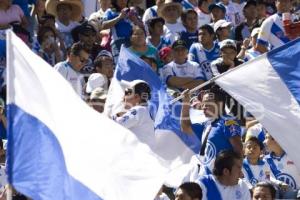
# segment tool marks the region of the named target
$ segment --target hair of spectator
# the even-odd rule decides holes
[[[37,39],[40,45],[41,43],[42,45],[44,35],[48,32],[52,32],[53,33],[55,38],[57,37],[55,30],[52,29],[54,28],[47,26],[41,26],[38,31],[37,35]]]
[[[135,30],[139,29],[143,30],[145,36],[147,36],[146,30],[144,28],[137,25],[134,25],[132,28],[131,36]]]
[[[122,10],[119,6],[117,2],[119,1],[117,0],[111,0],[112,9],[113,9],[118,12],[120,12]],[[128,0],[127,1],[126,5],[128,6]]]
[[[262,182],[258,182],[252,189],[251,195],[252,194],[253,194],[254,189],[259,187],[263,187],[268,188],[271,194],[272,199],[275,199],[276,194],[276,190],[272,184],[264,181]]]
[[[264,148],[264,146],[262,142],[260,142],[258,138],[253,136],[250,137],[250,139],[249,137],[245,143],[245,146],[248,142],[252,141],[251,142],[257,143],[255,144],[259,145],[260,149],[263,150]]]
[[[186,21],[187,16],[189,13],[193,13],[197,16],[198,16],[197,12],[193,9],[189,9],[185,10],[184,12],[182,12],[181,16],[181,20],[184,24]]]
[[[240,155],[234,151],[232,150],[222,150],[217,156],[215,160],[214,166],[213,169],[213,174],[217,176],[222,176],[223,174],[223,170],[225,169],[229,169],[227,170],[231,171],[233,166],[234,166],[235,162],[235,160],[237,160],[241,159]]]
[[[151,99],[151,90],[148,84],[147,84],[143,82],[141,83],[139,83],[134,86],[134,94],[138,94],[139,95],[141,99],[141,103],[147,103],[147,101]]]
[[[199,30],[205,30],[211,35],[215,35],[214,29],[212,28],[213,27],[207,24],[205,24],[201,26],[200,25]]]
[[[185,191],[191,198],[192,199],[196,199],[194,198],[201,200],[202,198],[202,190],[200,186],[196,183],[192,182],[187,182],[182,184],[178,187],[181,189]]]
[[[77,56],[79,56],[81,51],[86,51],[84,52],[90,53],[89,49],[81,42],[77,42],[75,43],[71,46],[69,54]]]

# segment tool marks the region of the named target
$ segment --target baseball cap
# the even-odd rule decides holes
[[[166,47],[162,48],[159,52],[159,56],[161,60],[165,59],[171,52],[171,48],[169,47]]]
[[[209,5],[208,10],[209,8],[209,12],[213,12],[211,11],[215,8],[219,8],[220,9],[225,13],[226,13],[226,9],[224,5],[220,2],[218,3],[214,3]]]
[[[121,83],[122,86],[125,87],[125,93],[130,93],[139,94],[140,96],[144,96],[146,94],[148,96],[148,100],[150,99],[151,95],[151,89],[148,83],[142,80],[137,79],[137,80],[132,81],[130,82],[122,80]]]
[[[86,91],[87,93],[91,93],[94,89],[99,87],[104,88],[108,87],[107,86],[107,80],[105,76],[99,73],[94,73],[90,75],[87,82]]]
[[[180,39],[178,40],[177,40],[173,43],[172,48],[172,49],[181,48],[183,47],[184,48],[188,49],[188,47],[185,41]]]
[[[227,21],[223,19],[219,20],[214,24],[214,28],[213,26],[215,32],[220,28],[224,28],[229,26],[233,24],[232,23]]]
[[[224,40],[220,42],[220,49],[222,49],[226,47],[235,49],[236,51],[237,49],[237,47],[235,41],[230,39],[225,39],[227,40]]]
[[[90,96],[90,100],[99,100],[97,99],[101,100],[105,100],[107,97],[107,91],[100,87],[95,88],[93,91],[92,91]]]
[[[251,37],[253,37],[259,33],[260,32],[260,28],[254,28],[251,33]]]
[[[106,50],[103,50],[99,52],[96,58],[103,56],[107,56],[108,57],[113,58],[113,57],[112,53]]]

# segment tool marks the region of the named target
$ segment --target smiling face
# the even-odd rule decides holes
[[[245,147],[245,151],[244,149],[245,153],[243,154],[245,154],[247,158],[252,159],[256,159],[258,160],[260,156],[261,152],[260,145],[253,141],[250,140],[246,142]]]

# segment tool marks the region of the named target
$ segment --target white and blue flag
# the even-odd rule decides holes
[[[16,36],[8,31],[8,47],[7,51],[8,59],[7,81],[8,93],[7,105],[8,109],[8,138],[7,165],[8,181],[18,191],[35,200],[94,200],[98,199],[119,200],[129,199],[133,200],[144,199],[153,200],[162,185],[169,170],[168,162],[151,151],[148,146],[138,141],[134,134],[91,108],[79,98],[70,85],[65,79],[44,61],[36,55]]]
[[[291,42],[253,60],[216,78],[215,82],[228,92],[229,94],[243,105],[245,109],[255,116],[270,133],[287,153],[300,171],[300,161],[299,157],[300,145],[299,146],[300,136],[299,132],[300,128],[300,55],[300,38]]]
[[[120,111],[122,104],[124,93],[122,86],[122,81],[142,80],[148,83],[151,88],[151,99],[149,103],[149,109],[155,125],[155,141],[154,145],[149,145],[152,150],[166,160],[169,160],[172,167],[176,168],[184,163],[188,163],[193,155],[199,153],[201,145],[199,140],[196,135],[189,135],[180,131],[180,120],[179,122],[181,108],[181,104],[170,104],[171,98],[166,91],[166,85],[164,85],[158,75],[152,70],[148,64],[125,48],[123,46],[119,56],[119,60],[108,94],[105,107],[105,113],[109,115],[116,113],[115,110]]]

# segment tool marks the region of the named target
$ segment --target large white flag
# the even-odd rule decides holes
[[[16,36],[12,32],[8,32],[7,45],[8,67],[8,158],[7,162],[9,182],[20,192],[35,200],[44,199],[54,200],[98,199],[121,200],[147,199],[152,200],[162,184],[169,170],[163,159],[158,157],[145,145],[139,142],[133,133],[93,110],[82,101],[64,78],[34,53]]]
[[[299,143],[300,139],[300,55],[300,38],[257,58],[215,79],[215,82],[219,85],[244,106],[251,114],[255,116],[278,142],[293,160],[300,171],[300,159],[299,157],[300,147]]]

